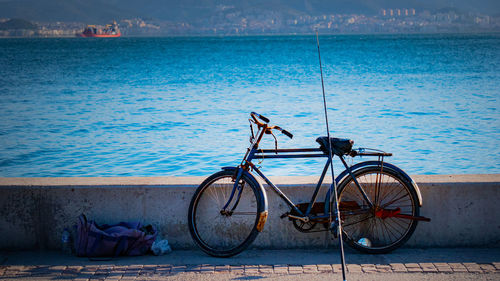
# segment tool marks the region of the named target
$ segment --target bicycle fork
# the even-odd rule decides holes
[[[245,182],[240,182],[243,176],[245,169],[240,166],[235,170],[235,174],[234,183],[231,193],[227,201],[224,206],[220,212],[220,214],[228,217],[234,214],[247,215],[254,215],[253,213],[243,212],[234,212],[240,202],[241,197],[243,191],[245,187]],[[262,232],[262,231],[267,220],[268,214],[267,207],[263,211],[258,212],[258,222],[256,226],[257,231]],[[236,200],[230,210],[228,212],[228,208],[233,200],[236,195]],[[264,195],[264,202],[266,200]]]
[[[220,212],[222,215],[231,216],[238,205],[241,198],[241,196],[244,186],[244,181],[240,186],[240,181],[243,173],[243,169],[241,167],[237,169],[237,171],[233,187],[231,193],[228,200]],[[230,204],[233,200],[233,199],[237,189],[238,191],[237,197],[236,201],[230,211],[227,211],[227,209]]]

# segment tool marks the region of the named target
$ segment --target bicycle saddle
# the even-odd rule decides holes
[[[330,137],[331,143],[332,153],[336,155],[341,156],[347,154],[351,152],[354,141],[349,139],[342,139],[338,138]],[[320,143],[320,148],[325,154],[329,154],[328,149],[328,137],[324,136],[316,138],[316,142]]]

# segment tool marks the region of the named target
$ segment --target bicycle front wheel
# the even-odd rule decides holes
[[[233,190],[236,178],[235,171],[225,170],[214,174],[205,180],[197,189],[192,199],[189,209],[189,228],[192,238],[203,251],[210,255],[218,257],[229,257],[238,254],[247,248],[255,239],[261,229],[258,229],[259,219],[265,209],[262,198],[262,194],[260,189],[253,180],[249,179],[246,175],[242,175],[232,197]]]
[[[419,216],[419,209],[418,198],[413,186],[406,178],[402,177],[392,169],[373,166],[360,169],[353,173],[361,188],[373,204],[372,208],[368,204],[352,177],[348,177],[339,184],[339,204],[345,241],[352,247],[360,251],[374,254],[387,253],[399,247],[407,241],[415,230],[418,221],[410,218]]]

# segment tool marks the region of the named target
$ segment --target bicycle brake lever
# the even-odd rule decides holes
[[[275,154],[278,154],[277,149],[278,151],[278,142],[276,137],[272,132],[271,130],[270,133],[274,138],[275,142]]]

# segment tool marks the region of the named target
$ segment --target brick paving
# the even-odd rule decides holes
[[[377,272],[382,273],[388,273],[392,272],[391,267],[390,265],[382,265],[379,264],[375,265],[375,266],[377,270]]]
[[[349,273],[362,273],[362,269],[361,265],[355,264],[348,264],[346,265]],[[333,270],[340,272],[341,270],[341,268],[337,268],[337,270]],[[333,265],[331,266],[335,268],[335,266]]]
[[[230,272],[233,273],[238,274],[242,274],[246,271],[244,271],[244,266],[242,265],[231,265],[230,268]],[[221,272],[224,273],[228,273],[226,272]]]
[[[289,274],[301,274],[303,273],[303,269],[302,265],[290,265],[289,264],[288,269]]]
[[[159,279],[163,276],[174,275],[180,273],[191,272],[201,274],[217,274],[262,275],[285,274],[339,274],[341,270],[341,264],[316,264],[294,265],[281,264],[275,265],[213,265],[209,264],[185,265],[157,264],[159,265],[98,265],[68,266],[60,265],[48,266],[44,265],[34,266],[4,265],[0,267],[0,280],[8,280],[21,278],[71,280],[148,280]],[[427,273],[431,274],[440,273],[452,274],[458,272],[481,274],[500,274],[500,262],[486,263],[444,263],[412,263],[372,264],[347,264],[348,273],[365,274],[392,273]]]
[[[361,264],[362,271],[365,273],[377,273],[377,270],[376,265],[372,264]]]
[[[500,262],[493,262],[492,265],[497,269],[495,270],[500,270]]]
[[[393,272],[401,273],[408,272],[408,271],[404,264],[400,263],[394,263],[390,264],[390,265]]]
[[[230,266],[228,265],[216,265],[215,268],[215,273],[226,273],[230,271]]]
[[[271,265],[259,265],[259,273],[266,274],[272,274],[274,271],[273,266]]]
[[[333,269],[331,265],[329,264],[318,264],[317,267],[319,272],[322,273],[331,273]]]
[[[453,272],[467,272],[467,269],[463,264],[459,263],[449,263],[450,267],[452,268]]]
[[[275,265],[273,266],[274,270],[274,273],[277,274],[288,274],[288,265]]]
[[[405,266],[407,270],[407,272],[421,272],[423,271],[419,264],[417,263],[406,263]]]

